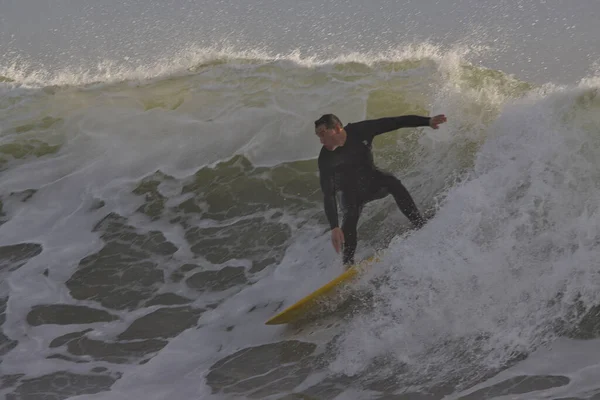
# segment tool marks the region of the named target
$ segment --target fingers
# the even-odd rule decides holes
[[[430,123],[431,128],[436,129],[440,128],[439,127],[439,124],[446,122],[447,120],[446,116],[443,114],[439,115],[437,115],[431,118],[431,125]]]
[[[337,253],[340,253],[344,240],[344,236],[342,231],[340,230],[342,229],[335,229],[332,233],[332,243]]]
[[[334,248],[337,253],[339,253],[339,248],[337,238],[335,232],[336,231],[332,231],[331,237],[331,241]]]
[[[339,234],[336,234],[334,238],[334,246],[337,253],[340,253],[342,246],[342,240]]]

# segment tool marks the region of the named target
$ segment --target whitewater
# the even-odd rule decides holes
[[[594,1],[482,2],[389,2],[336,4],[276,2],[105,2],[0,2],[0,394],[7,399],[529,399],[600,399],[600,87],[597,19],[600,8]],[[375,164],[399,177],[429,220],[423,228],[414,230],[390,197],[366,205],[359,223],[357,259],[378,255],[377,261],[345,292],[346,297],[317,317],[298,325],[266,326],[264,321],[343,272],[340,256],[333,249],[323,207],[316,160],[320,147],[312,121],[332,111],[345,123],[384,116],[445,114],[449,120],[438,129],[406,128],[379,136],[374,141]]]

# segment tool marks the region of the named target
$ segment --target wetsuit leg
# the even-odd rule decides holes
[[[354,263],[354,256],[357,245],[357,225],[363,206],[354,195],[348,198],[348,196],[343,196],[343,222],[341,228],[344,234],[343,259],[344,265],[348,266]]]
[[[410,194],[401,182],[401,181],[394,176],[383,172],[378,172],[377,181],[380,187],[379,190],[374,193],[374,198],[381,198],[387,193],[392,194],[400,210],[413,224],[417,229],[424,225],[425,221]]]

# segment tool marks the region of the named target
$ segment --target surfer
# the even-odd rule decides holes
[[[343,250],[343,262],[347,267],[354,263],[354,255],[357,244],[357,226],[360,214],[365,204],[371,201],[384,198],[389,194],[393,196],[401,212],[412,222],[415,227],[420,228],[425,222],[411,196],[400,180],[391,174],[380,170],[374,165],[372,151],[372,141],[375,136],[402,128],[428,126],[435,129],[447,120],[444,114],[431,117],[409,115],[368,120],[343,125],[339,118],[333,114],[325,114],[315,121],[315,132],[323,145],[318,160],[321,187],[324,197],[324,205],[325,213],[330,225],[332,243],[337,253]],[[338,220],[338,212],[336,194],[339,190],[341,194],[341,209],[344,218],[340,229]]]

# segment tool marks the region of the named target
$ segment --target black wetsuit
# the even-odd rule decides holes
[[[339,226],[337,209],[336,192],[341,191],[341,208],[343,215],[342,229],[345,241],[343,252],[343,261],[345,265],[354,263],[354,255],[357,243],[357,225],[360,214],[364,205],[372,200],[379,199],[392,194],[400,210],[415,226],[419,227],[423,225],[424,221],[422,216],[409,193],[399,179],[388,173],[381,171],[374,165],[372,151],[372,141],[376,135],[406,127],[429,126],[430,118],[413,115],[383,118],[347,124],[344,128],[347,134],[346,143],[332,151],[322,148],[318,160],[321,187],[323,192],[325,213],[332,229]]]

